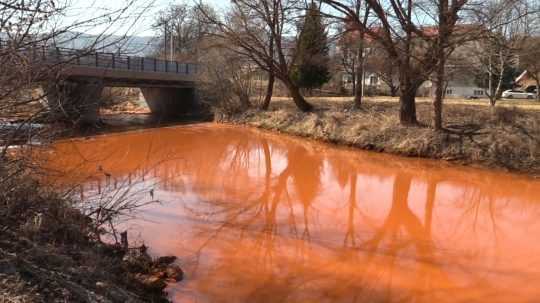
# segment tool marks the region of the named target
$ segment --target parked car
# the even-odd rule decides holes
[[[531,93],[536,93],[537,89],[536,85],[530,85],[524,89],[526,90],[524,91]]]
[[[534,99],[536,95],[535,94],[534,92],[528,92],[517,90],[507,90],[502,93],[502,97],[504,98],[511,99]]]

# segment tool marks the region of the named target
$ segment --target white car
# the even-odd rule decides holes
[[[533,99],[536,97],[535,93],[531,93],[523,91],[517,90],[507,90],[502,93],[502,97],[504,98],[511,99]]]

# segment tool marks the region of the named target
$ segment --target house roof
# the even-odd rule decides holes
[[[345,32],[342,38],[342,41],[346,43],[350,43],[358,41],[360,38],[361,31],[359,28],[355,27],[354,23],[350,21],[346,21],[345,26]],[[375,40],[371,32],[365,32],[364,35],[364,41],[368,43],[372,42]],[[378,34],[382,32],[382,28],[378,27],[373,27],[369,29],[372,33]]]
[[[526,70],[515,79],[515,83],[518,83],[522,81],[522,80],[526,80],[527,78],[528,71]]]
[[[484,30],[484,27],[482,25],[474,24],[456,24],[453,33],[454,36],[459,36],[473,34]],[[351,42],[356,41],[360,38],[360,29],[355,26],[354,22],[347,20],[345,23],[346,34],[345,32],[344,38],[347,42]],[[439,30],[438,26],[420,26],[419,29],[422,34],[425,38],[435,38],[438,34]],[[366,32],[364,37],[365,41],[369,43],[377,39],[372,35],[382,35],[383,31],[384,31],[382,27],[378,26],[376,26],[369,28],[370,32]]]
[[[485,30],[485,27],[481,25],[476,24],[472,24],[466,23],[468,24],[456,24],[454,28],[453,33],[455,35],[462,35],[474,33]],[[425,36],[430,37],[434,37],[438,35],[439,31],[439,27],[437,26],[422,26],[424,27],[420,27],[420,29]]]

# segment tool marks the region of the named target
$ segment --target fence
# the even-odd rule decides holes
[[[39,45],[30,47],[18,48],[17,52],[24,54],[33,60],[41,60],[47,63],[65,63],[71,65],[85,66],[90,67],[141,72],[151,72],[168,73],[188,75],[194,75],[197,71],[197,65],[190,63],[182,63],[175,61],[171,61],[145,57],[129,56],[120,54],[101,52],[94,52],[86,50],[81,50]],[[6,49],[10,45],[5,41],[0,39],[0,49]]]

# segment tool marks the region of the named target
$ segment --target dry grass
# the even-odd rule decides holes
[[[510,108],[517,107],[521,109],[531,109],[540,111],[540,102],[534,100],[520,99],[502,99],[497,102],[497,106]],[[313,103],[320,105],[325,105],[340,103],[347,104],[353,101],[353,97],[307,97],[306,99]],[[485,107],[489,107],[489,100],[485,98],[481,99],[449,98],[445,100],[445,104],[450,105],[475,105]],[[381,96],[375,96],[373,97],[366,97],[367,102],[372,103],[376,102],[389,103],[399,103],[399,97]],[[288,97],[276,97],[272,100],[279,104],[290,103]],[[426,103],[432,103],[433,98],[425,97],[417,97],[417,102],[421,104]]]
[[[123,251],[114,245],[108,245],[96,240],[95,234],[96,226],[94,221],[80,212],[69,199],[62,197],[33,180],[31,176],[20,174],[13,174],[0,164],[0,241],[0,303],[7,302],[168,302],[160,289],[150,289],[140,283],[123,260]]]
[[[382,99],[368,100],[361,110],[353,110],[351,102],[343,98],[337,99],[314,99],[310,100],[318,106],[314,112],[304,113],[297,111],[289,101],[284,99],[276,100],[269,111],[250,110],[246,112],[223,118],[224,121],[246,124],[262,128],[339,144],[357,147],[364,149],[409,156],[442,159],[465,164],[479,165],[540,176],[540,110],[540,106],[529,101],[516,107],[509,107],[505,102],[493,109],[478,104],[479,100],[451,100],[446,102],[445,111],[446,131],[436,133],[431,127],[431,105],[421,98],[417,104],[419,122],[426,126],[416,127],[404,127],[399,124],[397,102],[394,100],[386,101]]]

